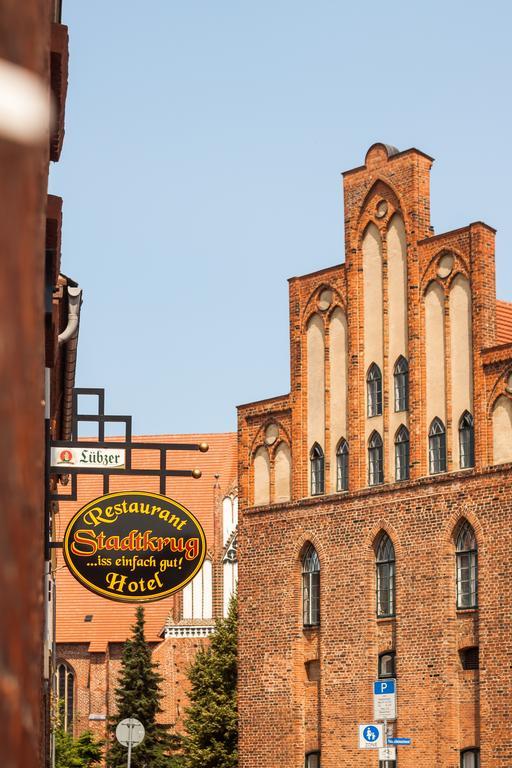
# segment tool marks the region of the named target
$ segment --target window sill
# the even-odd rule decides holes
[[[457,615],[465,615],[474,613],[478,613],[478,605],[473,607],[464,608],[460,607],[456,607],[456,611]]]

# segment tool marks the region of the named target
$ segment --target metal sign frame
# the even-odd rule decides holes
[[[158,477],[160,494],[166,496],[166,478],[171,477],[191,477],[197,479],[202,476],[199,469],[187,470],[172,469],[168,467],[168,453],[175,451],[208,451],[208,443],[178,443],[138,442],[132,440],[132,416],[105,414],[105,388],[74,388],[72,396],[71,441],[48,440],[46,454],[46,471],[48,479],[52,476],[71,476],[71,489],[69,493],[51,492],[48,484],[45,523],[46,537],[45,547],[47,555],[50,548],[62,547],[62,542],[51,542],[51,501],[78,501],[78,474],[103,475],[103,495],[110,493],[110,477],[114,475]],[[121,468],[95,466],[91,467],[75,466],[66,466],[59,469],[50,465],[51,448],[111,448],[124,449],[126,457],[125,467]],[[132,452],[143,451],[157,451],[159,455],[158,466],[151,468],[134,468],[132,464]],[[97,396],[97,411],[93,413],[79,413],[79,400],[81,396]],[[80,423],[92,423],[98,426],[98,440],[79,439]],[[124,424],[124,434],[121,439],[107,440],[105,434],[105,429],[108,424]]]

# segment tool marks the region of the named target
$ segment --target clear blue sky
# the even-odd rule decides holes
[[[64,197],[63,269],[84,287],[77,386],[105,386],[110,413],[132,413],[137,434],[235,430],[237,404],[289,392],[287,278],[344,261],[341,171],[362,164],[367,147],[379,140],[403,149],[414,146],[437,158],[432,171],[432,221],[437,233],[481,219],[497,228],[498,297],[512,300],[512,221],[510,203],[512,103],[510,97],[512,8],[506,0],[484,4],[470,0],[368,2],[280,0],[150,0],[63,0],[63,20],[70,30],[70,79],[66,113],[66,134],[61,161],[52,168],[50,190]]]

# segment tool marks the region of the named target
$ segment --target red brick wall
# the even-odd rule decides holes
[[[506,373],[512,369],[512,344],[496,346],[494,230],[480,222],[437,236],[430,227],[429,175],[432,159],[415,149],[397,153],[375,144],[367,153],[365,165],[344,174],[346,263],[290,281],[291,394],[239,407],[240,569],[240,732],[241,768],[301,768],[305,752],[321,748],[323,768],[342,765],[375,766],[377,756],[357,750],[357,724],[372,721],[371,683],[377,673],[378,653],[396,649],[399,693],[399,734],[413,738],[414,748],[399,750],[399,766],[458,768],[460,749],[481,745],[483,767],[508,768],[512,765],[512,732],[508,723],[512,685],[507,670],[512,651],[508,553],[512,540],[506,521],[512,507],[512,467],[492,468],[492,405],[506,387]],[[367,449],[365,437],[364,303],[361,243],[365,228],[371,220],[381,230],[384,285],[384,317],[387,312],[387,226],[396,210],[403,216],[407,238],[410,480],[367,489]],[[427,448],[424,291],[436,274],[438,257],[447,250],[454,254],[454,269],[442,285],[446,295],[455,276],[460,273],[470,280],[472,297],[475,445],[475,469],[454,472],[450,435],[457,426],[447,419],[448,474],[428,477]],[[329,433],[329,316],[338,305],[346,312],[349,338],[348,389],[349,493],[308,498],[307,367],[306,324],[324,287],[333,290],[333,303],[325,313],[326,384],[325,487],[330,488],[330,441],[340,438]],[[270,422],[279,424],[280,435],[290,443],[292,456],[292,502],[254,508],[252,459]],[[453,532],[462,514],[473,524],[479,544],[480,604],[478,611],[455,611],[455,562]],[[397,615],[391,619],[376,619],[374,541],[383,528],[394,542],[397,564]],[[300,553],[306,541],[313,541],[321,559],[321,629],[304,632],[301,619]],[[480,644],[480,672],[461,670],[458,649]],[[387,462],[392,397],[384,374],[384,458]],[[307,681],[303,664],[318,654],[322,675],[317,699],[314,684]],[[388,210],[382,218],[375,217],[376,204],[385,199]],[[384,371],[388,370],[388,340],[384,323]],[[445,325],[449,352],[450,316],[446,301]],[[448,415],[451,368],[446,360]]]
[[[2,427],[0,454],[0,497],[2,501],[2,534],[0,538],[0,613],[3,628],[0,639],[0,723],[1,763],[4,768],[32,768],[43,764],[43,734],[47,726],[42,687],[44,448],[44,279],[45,219],[49,145],[28,147],[2,139],[0,145],[0,332],[2,341],[0,348],[0,412]],[[0,57],[30,70],[46,81],[49,75],[50,3],[46,0],[3,0],[0,11]]]

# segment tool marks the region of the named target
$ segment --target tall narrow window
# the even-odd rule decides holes
[[[370,437],[368,444],[368,485],[375,485],[383,483],[384,479],[383,470],[383,447],[382,440],[378,432],[374,431]]]
[[[348,462],[349,456],[348,445],[347,440],[343,439],[339,442],[336,454],[337,480],[336,491],[344,491],[348,490],[348,478],[349,466]]]
[[[460,527],[456,540],[456,575],[457,597],[457,608],[463,609],[477,607],[478,601],[478,579],[477,544],[473,528],[468,521],[464,520]]]
[[[435,474],[446,471],[446,434],[444,424],[437,416],[432,422],[429,431],[429,470],[430,474]]]
[[[409,372],[407,360],[402,356],[400,356],[395,363],[394,372],[394,408],[395,412],[405,411],[408,410],[409,390]]]
[[[318,495],[324,493],[324,454],[318,443],[315,443],[312,448],[310,453],[311,473],[311,495]]]
[[[395,611],[395,555],[393,545],[388,535],[383,533],[379,540],[376,553],[376,580],[377,616],[381,617],[394,615]]]
[[[465,468],[474,467],[474,425],[472,415],[466,410],[459,421],[459,438],[460,460],[460,467]]]
[[[302,559],[303,611],[303,623],[305,627],[318,626],[320,621],[320,565],[317,553],[313,545],[309,545]]]
[[[73,670],[64,662],[57,663],[56,676],[56,686],[62,727],[67,733],[72,733],[73,727],[74,703],[74,688],[75,676]]]
[[[367,413],[368,417],[382,415],[382,375],[379,367],[374,362],[368,370],[367,379]]]
[[[306,754],[305,759],[305,768],[320,768],[320,752],[314,752]]]
[[[480,768],[480,753],[479,749],[469,749],[461,752],[461,768]]]
[[[405,480],[409,479],[409,465],[410,461],[409,444],[409,432],[405,426],[401,426],[396,434],[395,441],[395,477],[397,481]]]

